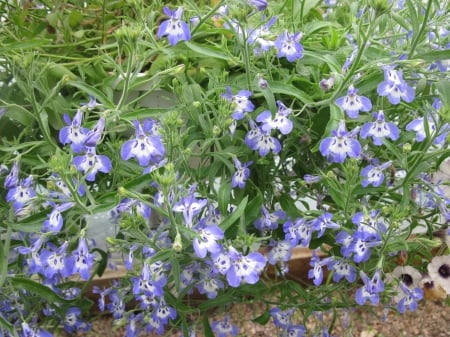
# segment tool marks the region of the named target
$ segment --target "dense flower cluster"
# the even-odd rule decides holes
[[[52,336],[51,327],[59,326],[71,335],[91,329],[86,314],[92,305],[82,297],[88,283],[107,269],[122,263],[127,273],[104,288],[94,286],[99,311],[110,313],[118,325],[126,326],[126,337],[147,333],[162,334],[173,324],[194,337],[196,324],[190,314],[250,297],[266,302],[266,313],[256,319],[266,324],[271,318],[280,336],[306,336],[308,332],[296,310],[319,317],[315,333],[327,337],[333,328],[320,319],[320,313],[337,305],[330,292],[351,290],[353,296],[339,306],[384,305],[401,313],[416,309],[423,299],[445,301],[450,293],[450,234],[446,226],[450,220],[450,195],[443,180],[434,174],[449,156],[447,140],[449,133],[448,61],[439,52],[449,50],[449,32],[436,26],[450,16],[431,2],[425,8],[418,0],[416,18],[422,18],[424,30],[409,32],[409,20],[395,20],[392,25],[378,24],[386,18],[381,7],[325,1],[314,8],[293,3],[290,9],[265,1],[218,1],[214,8],[179,7],[175,9],[144,4],[129,17],[137,26],[125,24],[113,37],[114,53],[106,43],[98,52],[105,53],[104,60],[91,69],[79,64],[74,79],[65,76],[46,97],[26,96],[34,110],[28,113],[36,118],[20,136],[5,137],[12,147],[2,146],[0,174],[4,185],[0,254],[0,336]],[[309,248],[308,291],[290,281],[291,258],[297,248]],[[204,331],[220,337],[239,335],[238,328],[227,314],[220,322],[203,319]],[[77,90],[65,113],[50,111],[73,87],[90,96],[89,103],[79,105]],[[144,107],[143,99],[153,90],[161,100],[156,106]],[[201,294],[206,304],[193,308],[184,300]],[[404,15],[413,9],[394,1],[388,7]],[[18,90],[34,81],[17,71]],[[266,293],[283,295],[280,304],[261,295]],[[1,117],[20,104],[8,103]],[[87,84],[93,72],[102,77]],[[340,14],[354,24],[341,23]],[[111,38],[102,31],[102,43]],[[68,26],[78,24],[75,14]]]

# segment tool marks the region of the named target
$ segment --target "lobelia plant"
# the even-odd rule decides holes
[[[450,155],[448,144],[450,101],[449,7],[447,0],[363,1],[181,1],[166,5],[160,1],[125,0],[112,2],[2,2],[0,126],[1,197],[0,218],[0,336],[56,336],[61,329],[69,333],[89,331],[92,307],[113,315],[116,326],[126,326],[126,337],[177,330],[185,337],[202,330],[205,336],[236,336],[240,331],[227,314],[222,321],[209,321],[208,310],[242,302],[260,302],[264,312],[253,321],[273,325],[279,336],[330,335],[336,322],[320,321],[321,313],[377,304],[401,313],[416,309],[424,299],[450,302],[450,257],[449,248],[450,194],[437,174]],[[292,279],[289,262],[296,247],[310,248],[309,282]],[[105,288],[93,286],[99,302],[93,303],[86,294],[95,277],[122,264],[127,272]],[[307,331],[306,319],[316,316],[317,326]],[[201,304],[192,300],[203,294]],[[94,229],[105,236],[91,234]]]

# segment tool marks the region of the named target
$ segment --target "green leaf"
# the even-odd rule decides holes
[[[227,61],[228,63],[232,57],[231,55],[224,53],[222,49],[215,47],[211,46],[205,47],[201,45],[191,42],[185,42],[185,46],[186,46],[196,54],[197,56],[202,57],[218,59]]]
[[[24,126],[31,126],[35,118],[32,113],[23,107],[19,105],[13,104],[5,105],[6,111],[5,117],[6,116],[18,122]]]
[[[218,204],[221,214],[226,214],[228,205],[229,205],[231,193],[231,184],[229,180],[223,180],[218,192],[217,199],[218,197]]]
[[[16,329],[13,324],[9,323],[6,319],[5,320],[1,314],[0,317],[0,328],[8,331],[9,335],[17,337],[18,336],[16,330]],[[1,329],[0,331],[1,333]]]
[[[443,106],[447,108],[448,109],[450,109],[450,81],[442,79],[435,84],[441,98]],[[447,57],[450,59],[450,56]]]
[[[100,103],[104,104],[107,108],[112,109],[116,108],[114,102],[109,99],[105,94],[98,89],[91,86],[85,83],[76,81],[69,81],[68,80],[67,85],[75,87],[83,91],[89,95],[95,97]]]
[[[266,307],[266,309],[263,314],[253,319],[252,322],[254,322],[263,325],[267,324],[271,317],[270,312],[268,309],[268,307]]]
[[[69,304],[69,305],[74,303],[78,300],[74,299],[69,300],[61,297],[53,291],[48,287],[40,283],[34,281],[28,278],[16,277],[11,277],[9,280],[13,286],[17,289],[23,289],[35,294],[36,294],[50,302],[56,303]]]
[[[203,323],[204,333],[205,337],[215,337],[210,325],[208,317],[208,315],[205,311],[205,313],[203,316]]]
[[[299,89],[291,85],[284,82],[269,82],[269,85],[273,93],[279,94],[283,94],[291,96],[296,98],[303,103],[306,104],[312,103],[313,101],[308,95]]]
[[[244,212],[245,211],[248,200],[248,196],[246,196],[240,203],[236,209],[234,209],[232,213],[221,222],[220,227],[225,231],[234,223],[241,217]]]
[[[440,60],[445,60],[450,59],[450,49],[447,49],[443,50],[436,50],[423,53],[416,54],[413,59],[422,59],[429,62],[434,62]],[[445,80],[440,80],[443,81]]]

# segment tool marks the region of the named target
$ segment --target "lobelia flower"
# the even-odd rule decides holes
[[[253,6],[254,7],[259,11],[262,11],[266,9],[268,5],[268,1],[266,0],[248,0],[249,5]]]
[[[431,117],[429,117],[425,120],[424,117],[422,117],[415,119],[406,125],[406,131],[412,131],[416,132],[416,141],[421,142],[426,139],[427,135],[427,128],[429,136],[435,136],[437,129],[435,120]],[[439,144],[443,144],[447,135],[448,131],[448,124],[445,124],[440,131],[438,135],[434,138],[433,143],[437,145]]]
[[[64,330],[69,333],[74,333],[78,331],[84,331],[86,332],[90,330],[90,324],[88,324],[80,319],[81,313],[81,312],[80,308],[76,307],[72,307],[67,310],[63,322]]]
[[[267,255],[268,264],[275,265],[279,262],[283,263],[284,262],[288,262],[291,257],[294,246],[291,242],[287,241],[272,241],[270,245],[269,244],[270,249]],[[284,272],[288,272],[287,271],[288,266],[286,264]]]
[[[281,308],[277,307],[275,307],[270,309],[270,316],[272,317],[275,326],[283,329],[287,329],[291,324],[291,317],[294,313],[295,308],[290,308],[285,310],[281,310]]]
[[[275,155],[281,151],[281,144],[277,138],[271,136],[270,132],[265,132],[258,128],[259,132],[254,134],[251,129],[247,134],[245,138],[245,142],[247,146],[251,149],[258,152],[261,157],[264,157],[272,151]]]
[[[110,291],[108,295],[109,299],[108,303],[106,305],[107,310],[112,314],[113,318],[117,319],[121,319],[124,316],[125,312],[125,308],[124,295],[120,294],[118,290],[115,289]]]
[[[214,225],[210,226],[200,225],[195,228],[198,235],[194,238],[193,243],[193,247],[195,252],[198,257],[203,258],[207,255],[207,252],[213,253],[217,253],[221,250],[221,246],[216,242],[224,238],[224,233],[222,229]]]
[[[354,132],[349,133],[346,129],[345,121],[340,121],[339,125],[337,130],[332,130],[332,137],[328,137],[322,140],[320,144],[319,149],[322,155],[327,157],[328,162],[343,163],[347,157],[359,157],[361,150],[361,146],[358,140],[354,139]]]
[[[73,275],[74,257],[66,253],[68,245],[67,240],[58,248],[48,242],[47,247],[50,249],[42,249],[40,256],[41,261],[45,277],[49,280],[59,276],[66,277]]]
[[[317,237],[320,238],[324,233],[327,228],[330,229],[335,229],[340,228],[339,224],[336,223],[331,220],[332,218],[332,214],[328,212],[324,212],[324,213],[312,221],[312,225],[311,226],[314,231],[318,231],[319,232]]]
[[[317,256],[317,252],[318,248],[312,252],[312,256],[310,260],[310,267],[314,267],[308,271],[308,278],[313,280],[314,285],[318,286],[322,283],[323,279],[323,271],[322,267],[328,263],[328,262],[327,258],[321,261],[319,257]]]
[[[255,49],[254,51],[255,53],[259,53],[262,51],[268,51],[273,45],[274,47],[274,42],[270,40],[268,40],[265,38],[271,35],[270,29],[271,27],[275,22],[277,17],[272,17],[268,22],[261,26],[261,27],[254,30],[249,34],[248,41],[249,44],[259,44],[260,48]]]
[[[236,120],[242,120],[246,113],[253,111],[255,107],[253,103],[249,99],[250,96],[252,96],[252,92],[245,90],[241,90],[234,96],[231,89],[228,85],[226,88],[226,93],[221,96],[226,99],[232,106],[234,110],[232,116]]]
[[[357,94],[358,90],[351,84],[347,91],[347,95],[336,99],[335,103],[345,111],[350,118],[357,118],[359,115],[359,111],[368,112],[372,109],[372,104],[369,98],[364,96],[360,96]]]
[[[308,221],[308,222],[303,218],[299,218],[292,222],[289,218],[283,226],[283,230],[285,233],[285,239],[289,241],[292,245],[296,246],[299,242],[304,248],[308,246],[312,237],[312,233],[313,231],[312,227],[312,223]]]
[[[408,287],[401,281],[399,285],[401,291],[401,295],[396,295],[401,297],[398,301],[398,311],[401,313],[405,313],[408,307],[412,311],[416,310],[418,306],[417,302],[423,298],[423,290],[418,287],[412,289]]]
[[[274,230],[278,228],[278,222],[286,217],[286,213],[285,212],[281,210],[277,210],[273,213],[269,213],[269,212],[265,206],[262,206],[261,210],[262,214],[262,216],[256,220],[255,220],[254,224],[257,229],[262,231],[267,230]]]
[[[328,261],[327,268],[331,271],[333,271],[333,281],[338,282],[345,277],[348,282],[353,283],[356,279],[357,274],[356,272],[356,268],[352,265],[350,263],[347,259],[338,258],[334,257]]]
[[[177,312],[174,308],[167,305],[163,297],[161,297],[158,302],[154,305],[152,314],[153,318],[158,319],[160,320],[163,325],[167,324],[169,320],[170,319],[174,320],[177,316]]]
[[[4,188],[9,190],[15,187],[19,184],[19,166],[17,161],[16,160],[13,164],[11,169],[9,173],[5,178],[4,184]]]
[[[207,272],[202,272],[199,281],[196,281],[197,283],[196,287],[198,290],[200,294],[206,294],[207,297],[211,299],[217,297],[218,291],[219,289],[223,289],[224,287],[224,283],[219,279],[217,274],[213,272],[209,271]]]
[[[18,213],[21,209],[32,201],[36,195],[36,193],[32,185],[33,183],[33,178],[30,174],[25,180],[20,180],[16,186],[11,188],[8,192],[6,196],[6,202],[12,202],[14,210]]]
[[[353,63],[357,55],[359,50],[358,46],[355,45],[353,50],[349,57],[346,60],[341,70],[342,74],[346,74],[348,70]]]
[[[127,213],[131,215],[135,212],[140,215],[145,219],[150,219],[151,213],[151,207],[143,202],[139,200],[130,198],[125,198],[120,201],[120,202],[116,209],[119,214]]]
[[[281,101],[277,101],[278,111],[272,119],[272,115],[271,111],[266,110],[259,114],[256,119],[256,122],[262,123],[261,128],[264,132],[268,132],[274,129],[278,129],[283,135],[287,135],[292,131],[293,127],[293,123],[288,117],[292,110],[284,105]]]
[[[228,249],[228,255],[230,259],[230,266],[226,272],[226,277],[229,285],[233,287],[239,287],[243,283],[253,284],[257,283],[259,279],[259,275],[262,271],[266,264],[266,260],[264,256],[258,252],[252,252],[247,255],[244,255],[232,247],[230,246]]]
[[[22,331],[22,336],[25,337],[53,337],[53,334],[49,332],[46,330],[39,328],[31,328],[26,321],[21,323]],[[8,336],[10,335],[6,335],[4,336]]]
[[[353,260],[357,263],[366,262],[370,257],[371,252],[371,248],[381,245],[381,241],[375,239],[371,237],[368,237],[366,233],[362,231],[355,231],[353,235],[353,242],[349,245],[348,250],[353,253]]]
[[[306,329],[304,325],[298,324],[292,324],[285,328],[280,335],[280,337],[305,337]]]
[[[65,113],[63,118],[68,126],[62,128],[59,132],[59,141],[64,145],[70,143],[72,151],[76,153],[80,153],[84,148],[84,144],[86,136],[89,131],[89,129],[81,127],[82,117],[82,110],[77,110],[77,111],[72,121],[71,121],[69,116]]]
[[[278,51],[277,58],[285,57],[290,62],[292,62],[303,57],[303,46],[299,42],[302,37],[302,33],[290,34],[286,29],[285,32],[280,34],[276,40],[274,44]]]
[[[175,203],[172,210],[175,212],[182,212],[187,228],[191,228],[193,224],[193,217],[198,214],[199,214],[202,209],[207,203],[207,199],[196,199],[193,191],[187,196],[181,198],[181,201]]]
[[[368,185],[372,185],[374,187],[378,187],[383,183],[384,179],[384,175],[383,171],[392,165],[392,161],[389,161],[379,165],[369,165],[363,168],[361,172],[361,176],[363,177],[362,185],[363,187],[367,187]]]
[[[67,202],[65,203],[54,207],[52,211],[48,216],[48,219],[43,222],[42,230],[44,233],[47,232],[51,232],[56,233],[60,232],[61,229],[63,225],[63,218],[61,214],[61,212],[63,212],[68,209],[74,206],[74,202]]]
[[[406,83],[403,78],[401,71],[396,71],[392,66],[387,66],[384,70],[384,76],[385,80],[378,85],[377,89],[377,93],[381,96],[386,96],[391,104],[399,104],[401,100],[403,100],[408,103],[412,102],[415,97],[415,90]]]
[[[104,117],[100,117],[93,129],[88,132],[84,140],[84,145],[87,147],[94,147],[99,144],[101,138],[104,130],[105,124],[106,121]]]
[[[137,158],[140,166],[148,166],[151,162],[156,164],[161,161],[165,154],[165,149],[163,144],[159,135],[153,133],[153,124],[144,122],[143,127],[136,119],[134,122],[136,133],[135,139],[127,141],[122,145],[121,152],[121,157],[124,161],[134,157]]]
[[[379,302],[379,293],[384,291],[384,284],[381,278],[381,272],[378,268],[374,274],[371,280],[361,269],[360,274],[361,278],[365,285],[361,287],[356,291],[355,297],[356,301],[359,305],[364,305],[368,299],[373,305],[377,305]]]
[[[444,289],[449,296],[450,292],[450,255],[443,255],[441,256],[437,256],[433,257],[432,261],[428,265],[427,267],[430,278]]]
[[[98,172],[109,173],[112,167],[110,159],[105,155],[97,155],[94,147],[89,147],[85,149],[86,153],[82,156],[77,156],[72,160],[72,164],[76,166],[77,170],[83,172],[86,176],[86,181],[95,181],[95,177]]]
[[[132,278],[133,282],[132,293],[136,296],[143,294],[147,296],[154,297],[154,296],[159,297],[163,296],[163,288],[166,282],[166,280],[162,278],[158,279],[154,279],[149,267],[149,266],[146,262],[142,268],[141,274],[139,278],[136,277]]]
[[[385,120],[384,112],[381,110],[378,112],[374,112],[373,115],[376,121],[366,123],[361,127],[360,136],[364,139],[368,137],[372,137],[373,143],[374,145],[379,146],[383,144],[382,139],[384,138],[388,138],[394,141],[399,138],[399,130],[396,124]]]
[[[236,158],[235,157],[234,162],[234,163],[236,170],[232,177],[231,183],[231,187],[234,188],[238,187],[242,189],[243,187],[244,189],[247,179],[249,178],[250,172],[249,166],[252,165],[253,161],[249,161],[249,162],[243,164]]]
[[[82,237],[79,240],[77,249],[74,251],[74,255],[75,259],[73,267],[74,269],[73,273],[79,273],[82,280],[88,280],[90,277],[90,271],[94,263],[94,254],[90,254],[87,243],[86,238]]]
[[[227,314],[222,321],[216,321],[212,322],[211,327],[214,332],[215,332],[217,337],[232,337],[238,335],[239,331],[237,326],[230,323],[229,321],[229,317]]]
[[[144,322],[144,317],[143,313],[136,314],[132,313],[126,318],[128,319],[128,323],[126,326],[126,337],[137,337],[141,334],[143,322]]]
[[[164,7],[164,13],[170,18],[162,22],[158,30],[157,35],[158,38],[162,38],[163,36],[167,36],[168,41],[172,46],[177,44],[180,41],[186,40],[187,41],[191,39],[191,33],[188,24],[184,21],[181,20],[183,10],[181,6],[176,10],[171,11],[168,7]]]
[[[348,258],[352,255],[352,251],[350,248],[351,244],[353,243],[353,239],[352,235],[351,235],[345,231],[340,231],[336,236],[336,243],[338,243],[342,245],[340,251],[343,257]]]

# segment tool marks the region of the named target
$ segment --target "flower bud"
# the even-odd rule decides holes
[[[411,152],[412,148],[411,144],[409,143],[405,143],[403,146],[403,152],[407,153]]]
[[[181,252],[183,248],[182,240],[181,236],[179,232],[177,232],[176,236],[172,245],[172,249],[177,252]]]

